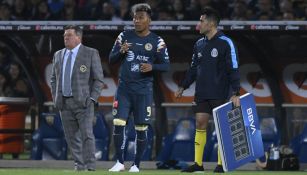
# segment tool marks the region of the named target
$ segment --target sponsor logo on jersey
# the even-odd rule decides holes
[[[132,63],[131,66],[131,71],[134,72],[139,72],[139,64]]]
[[[141,55],[137,55],[136,60],[138,60],[142,62],[148,62],[149,58],[149,57]]]
[[[129,62],[134,60],[135,55],[132,51],[128,51],[127,54],[126,60]]]

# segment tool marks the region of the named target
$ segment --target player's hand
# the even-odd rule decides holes
[[[182,96],[184,89],[183,87],[179,87],[177,91],[175,93],[175,97],[178,98],[182,97]]]
[[[231,100],[235,107],[236,107],[240,106],[240,97],[235,95],[234,95],[230,98],[230,102]]]
[[[148,72],[152,71],[152,65],[148,63],[142,63],[141,62],[140,67],[141,72]]]
[[[132,44],[133,43],[128,43],[126,39],[125,42],[121,45],[120,52],[120,53],[124,54],[125,53],[129,50],[129,48]]]

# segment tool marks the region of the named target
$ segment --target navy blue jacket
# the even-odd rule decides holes
[[[153,67],[153,71],[168,71],[170,62],[166,45],[164,41],[161,37],[157,35],[152,32],[148,35],[144,37],[140,37],[133,31],[122,31],[118,37],[109,56],[109,61],[111,64],[116,62],[121,61],[121,64],[119,74],[119,83],[118,88],[122,88],[132,93],[141,94],[146,94],[152,92],[153,72],[144,73],[140,71],[140,63],[150,63]],[[124,54],[120,53],[120,47],[125,41],[132,44],[127,53]]]
[[[209,40],[205,37],[198,40],[194,46],[194,49],[192,58],[192,62],[189,69],[186,74],[185,79],[179,85],[185,89],[188,88],[196,80],[195,95],[195,101],[200,102],[204,100],[213,99],[227,99],[232,91],[234,93],[239,92],[240,88],[240,77],[238,67],[238,56],[237,51],[231,39],[225,36],[222,32],[218,31],[216,35]]]

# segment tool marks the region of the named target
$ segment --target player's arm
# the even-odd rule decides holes
[[[197,74],[197,67],[199,64],[199,59],[197,57],[197,46],[195,43],[192,57],[192,61],[190,65],[190,66],[185,75],[185,77],[181,82],[178,89],[175,93],[175,97],[181,97],[185,89],[189,88],[190,85],[195,81]]]
[[[235,106],[239,106],[240,104],[239,100],[240,92],[240,81],[239,66],[239,62],[238,57],[237,50],[234,45],[231,39],[228,38],[226,41],[227,41],[226,56],[226,62],[228,75],[229,79],[232,89],[232,95],[230,99],[234,104]]]
[[[111,51],[109,55],[109,63],[112,64],[117,63],[117,62],[125,57],[127,52],[128,52],[129,48],[131,44],[126,41],[128,40],[125,40],[124,33],[123,31],[117,38]]]
[[[157,61],[156,62],[152,64],[146,63],[141,63],[141,67],[140,68],[142,72],[157,71],[168,71],[170,66],[169,56],[168,53],[166,45],[163,39],[159,37],[158,39],[157,50],[155,56],[157,57]]]
[[[161,38],[159,38],[157,48],[157,55],[156,53],[158,62],[157,64],[153,64],[153,70],[160,71],[168,71],[170,67],[170,64],[168,51],[165,43],[163,39]]]

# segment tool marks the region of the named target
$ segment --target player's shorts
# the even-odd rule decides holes
[[[129,93],[121,89],[118,89],[115,95],[114,101],[113,104],[113,108],[112,113],[114,118],[118,118],[127,121],[130,114],[132,113],[134,118],[134,124],[138,124],[141,125],[146,124],[150,124],[151,117],[152,113],[151,104],[152,106],[152,94],[135,94]]]
[[[196,113],[207,113],[212,115],[212,110],[216,107],[221,105],[227,102],[227,100],[223,100],[219,99],[217,100],[204,100],[200,102],[194,103],[196,104],[193,104],[192,108],[195,114]]]

